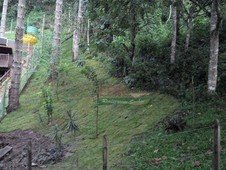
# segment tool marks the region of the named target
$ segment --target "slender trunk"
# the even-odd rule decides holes
[[[173,25],[172,29],[173,27],[172,34],[171,49],[171,53],[170,60],[171,64],[175,63],[176,48],[177,34],[177,8],[174,0],[174,3],[172,7],[172,15]]]
[[[2,15],[1,20],[0,33],[0,37],[4,37],[5,35],[6,20],[7,12],[8,4],[8,0],[4,0],[3,4]]]
[[[186,33],[185,48],[185,52],[187,52],[189,47],[190,41],[190,37],[192,25],[192,19],[188,18],[187,23],[186,29]]]
[[[61,24],[62,12],[63,0],[57,0],[56,3],[55,15],[54,28],[53,42],[52,47],[52,52],[51,56],[50,69],[49,80],[57,80],[58,74],[58,70],[57,68],[59,64],[60,49],[60,45],[61,29]]]
[[[11,19],[10,29],[10,33],[12,33],[13,25],[13,19]]]
[[[90,40],[90,33],[89,35],[90,29],[90,20],[88,18],[87,29],[87,49],[89,52]]]
[[[69,7],[68,12],[68,18],[67,22],[69,27],[68,26],[68,30],[67,33],[71,33],[72,25],[73,22],[71,16],[71,7]]]
[[[134,63],[135,49],[135,40],[137,32],[137,24],[136,17],[136,13],[135,4],[134,6],[131,2],[130,17],[131,15],[130,28],[131,28],[130,33],[130,42],[131,46],[129,52],[129,57],[133,66]]]
[[[210,94],[215,92],[216,91],[217,81],[217,74],[218,60],[219,42],[219,31],[221,19],[220,16],[220,0],[212,0],[211,16],[210,21],[210,56],[208,74],[208,91]]]
[[[73,62],[77,60],[79,51],[80,33],[81,35],[81,24],[83,17],[83,2],[84,4],[83,0],[79,0],[79,5],[78,14],[76,28],[73,34],[73,55],[72,60]]]
[[[7,109],[8,112],[10,112],[17,109],[19,106],[20,81],[21,73],[21,65],[22,51],[23,43],[22,45],[22,40],[24,28],[23,29],[24,25],[25,5],[25,1],[27,0],[19,0],[18,6],[17,21],[15,40],[15,53],[11,70],[11,85],[9,91],[9,105]]]
[[[192,5],[187,12],[188,14],[186,22],[186,32],[185,47],[185,52],[187,52],[190,44],[190,39],[192,26],[194,15],[195,6],[193,3]],[[183,5],[185,6],[186,9],[186,3],[185,5],[183,1]]]
[[[43,57],[43,52],[44,40],[44,36],[45,22],[45,13],[43,16],[42,26],[41,33],[41,53]]]

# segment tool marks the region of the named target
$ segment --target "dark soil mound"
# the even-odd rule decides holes
[[[41,169],[39,168],[45,164],[50,163],[54,163],[60,159],[62,158],[63,154],[58,152],[53,141],[52,142],[50,138],[40,134],[31,130],[27,130],[23,131],[15,131],[7,133],[0,133],[0,155],[5,155],[1,157],[0,158],[0,170],[22,170],[27,169],[27,158],[28,160],[27,147],[30,140],[32,144],[32,163],[34,167],[31,169]],[[12,149],[5,154],[3,153],[4,148],[11,148],[12,146]]]

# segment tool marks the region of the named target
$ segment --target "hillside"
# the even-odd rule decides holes
[[[17,130],[32,130],[48,136],[55,142],[56,132],[56,126],[58,135],[62,135],[63,144],[68,151],[65,158],[53,165],[45,165],[45,169],[72,169],[78,165],[80,169],[101,169],[102,165],[102,140],[104,134],[107,134],[109,139],[109,157],[110,169],[153,169],[162,167],[164,169],[185,167],[192,168],[196,167],[198,168],[211,167],[212,153],[212,123],[217,118],[221,120],[222,124],[222,150],[224,150],[224,138],[225,130],[223,102],[218,99],[195,103],[195,113],[192,114],[193,107],[189,103],[181,105],[175,98],[156,92],[151,92],[139,91],[135,89],[129,89],[119,80],[108,75],[105,70],[103,64],[99,63],[97,58],[90,58],[90,54],[84,53],[82,56],[86,63],[83,67],[78,66],[70,61],[71,57],[70,49],[71,39],[62,45],[62,58],[60,66],[60,77],[59,82],[52,85],[48,84],[46,80],[48,73],[48,67],[46,59],[43,59],[38,69],[23,92],[20,99],[21,104],[20,108],[16,111],[7,115],[0,125],[1,132],[9,132]],[[92,81],[88,80],[82,71],[85,66],[93,67],[98,76],[98,81],[101,82],[99,93],[100,97],[99,102],[99,134],[97,138],[95,137],[96,127],[96,104],[94,88]],[[176,133],[170,132],[169,134],[164,131],[166,121],[174,116],[171,116],[174,112],[185,113],[186,125],[184,130]],[[43,88],[49,89],[52,93],[53,105],[53,119],[51,124],[47,125],[47,116],[42,91]],[[74,113],[75,122],[79,129],[75,134],[71,133],[64,133],[67,131],[62,129],[62,125],[68,120],[67,112]]]
[[[24,26],[25,36],[32,37],[38,42],[34,48],[34,52],[30,59],[23,53],[22,66],[20,61],[15,61],[21,57],[14,58],[12,65],[7,67],[11,72],[11,89],[26,84],[20,96],[20,106],[13,112],[5,106],[12,101],[8,97],[19,98],[8,94],[6,81],[0,105],[0,112],[4,119],[0,120],[0,169],[12,170],[17,169],[22,170],[27,169],[29,154],[32,158],[33,169],[60,170],[105,170],[104,158],[108,158],[107,170],[169,170],[212,169],[217,164],[221,167],[216,169],[226,169],[226,120],[225,116],[226,90],[226,4],[218,0],[208,1],[189,0],[177,1],[142,1],[138,0],[110,1],[101,0],[97,1],[41,0],[28,0],[23,5],[24,0],[8,2],[8,12],[0,8],[2,19],[6,21],[6,27],[1,24],[0,29],[0,37],[5,36],[9,39],[15,40],[16,27],[23,17],[25,23],[20,27],[21,36]],[[24,76],[20,77],[20,66],[25,70],[31,68]],[[20,11],[26,6],[25,17]],[[6,9],[6,5],[0,2],[0,7]],[[37,31],[28,31],[30,26]],[[17,12],[20,21],[16,23]],[[27,39],[28,46],[33,41]],[[13,81],[14,76],[18,81]]]
[[[48,166],[48,169],[69,169],[76,164],[75,160],[79,160],[79,166],[83,169],[93,169],[93,166],[100,170],[102,157],[101,151],[102,149],[102,138],[103,134],[108,134],[110,145],[109,157],[111,166],[115,165],[119,159],[130,145],[130,141],[134,136],[145,132],[151,129],[162,119],[169,114],[173,113],[180,105],[173,97],[157,93],[150,93],[128,89],[118,80],[109,76],[104,69],[100,62],[94,59],[87,59],[85,64],[94,67],[98,75],[98,80],[101,81],[100,92],[100,99],[108,98],[118,101],[123,100],[124,102],[114,104],[105,104],[99,105],[99,133],[98,138],[95,138],[95,96],[93,84],[81,73],[81,68],[70,62],[71,53],[69,52],[70,42],[66,42],[62,48],[63,52],[61,66],[60,79],[58,83],[58,87],[56,90],[56,84],[50,87],[53,93],[53,120],[51,125],[47,125],[47,118],[42,96],[42,87],[48,88],[48,83],[45,83],[47,75],[48,67],[43,60],[37,72],[35,73],[27,87],[22,94],[20,99],[21,105],[17,111],[10,114],[1,122],[0,126],[1,132],[7,132],[20,129],[22,130],[29,129],[42,133],[53,138],[54,129],[54,125],[60,125],[67,120],[67,111],[75,112],[75,121],[80,130],[74,136],[61,131],[63,142],[70,145],[69,151],[71,156],[69,156],[53,166]],[[124,101],[129,101],[134,100],[136,101],[131,103]]]

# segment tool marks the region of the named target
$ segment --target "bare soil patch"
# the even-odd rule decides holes
[[[17,130],[19,131],[15,131],[7,133],[0,133],[0,150],[2,150],[8,146],[12,147],[11,151],[4,155],[4,157],[0,158],[0,170],[22,170],[27,169],[27,146],[29,141],[31,141],[32,145],[32,162],[34,167],[31,169],[40,169],[42,168],[44,164],[55,163],[61,159],[63,157],[64,153],[55,148],[55,145],[53,141],[48,137],[40,134],[31,130],[26,130],[22,131]]]
[[[124,86],[120,84],[119,85],[109,86],[103,86],[101,87],[99,92],[101,96],[126,96],[127,94],[127,88]]]

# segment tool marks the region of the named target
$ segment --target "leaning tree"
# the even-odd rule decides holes
[[[22,40],[24,29],[24,25],[25,7],[25,1],[27,0],[19,0],[17,12],[17,21],[15,39],[15,53],[13,58],[13,62],[11,70],[11,85],[9,89],[9,104],[7,110],[9,112],[16,110],[19,106],[19,102],[20,84],[20,80],[22,68],[21,65],[22,52],[23,44]]]

